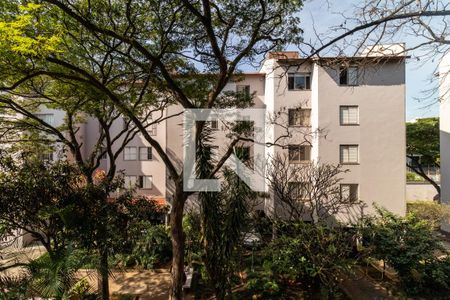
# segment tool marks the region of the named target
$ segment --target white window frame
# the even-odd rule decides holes
[[[340,125],[344,126],[349,125],[359,125],[359,106],[355,105],[341,105],[339,111]],[[350,112],[351,109],[356,109],[356,117],[354,120],[350,118],[352,116]],[[347,111],[347,118],[345,118],[344,112]]]
[[[138,158],[138,150],[136,146],[127,146],[129,147],[125,147],[124,150],[123,160],[126,161],[136,161]],[[132,150],[130,149],[134,149],[134,158],[131,158],[131,156],[129,152],[128,153],[126,152]]]
[[[288,72],[287,80],[288,90],[291,91],[305,91],[311,90],[311,77],[312,77],[310,72]],[[304,79],[304,88],[296,88],[296,78],[298,77],[303,77]],[[290,78],[293,78],[293,84],[292,88],[290,88]],[[305,78],[309,77],[309,79],[308,80]]]
[[[139,160],[142,161],[149,161],[153,159],[152,147],[139,147]]]
[[[54,114],[50,113],[39,113],[34,115],[36,116],[36,117],[48,124],[52,126],[54,125]]]
[[[153,179],[152,175],[142,175],[140,176],[139,177],[139,188],[141,189],[145,189],[149,190],[153,188]]]
[[[130,189],[135,188],[138,182],[138,176],[134,175],[125,175],[124,178],[124,186],[126,189]],[[134,185],[133,183],[134,181]]]
[[[289,163],[293,164],[304,163],[309,163],[311,160],[311,153],[312,147],[309,145],[289,145],[288,148],[288,153]],[[295,156],[298,156],[298,159],[292,159],[293,154],[291,154],[291,151],[295,151],[299,153]],[[302,149],[305,149],[304,158],[303,160],[302,158]]]
[[[311,110],[310,108],[306,108],[302,109],[303,108],[300,108],[296,109],[288,109],[288,122],[289,126],[296,127],[294,126],[303,127],[310,127],[311,125]],[[303,114],[304,112],[308,113],[309,111],[309,116],[305,119]],[[296,114],[300,114],[297,117]],[[297,122],[295,121],[300,121],[301,122]],[[294,121],[294,122],[291,121],[295,120]]]
[[[345,145],[340,145],[339,154],[340,157],[339,158],[341,164],[359,164],[359,145],[355,144],[347,144]],[[355,150],[356,148],[356,159],[354,160],[351,159],[351,152],[350,154],[351,149]]]
[[[356,201],[359,200],[359,184],[353,183],[343,183],[341,184],[340,185],[340,191],[341,197],[342,199],[347,198],[352,201]],[[352,188],[354,189],[353,191],[356,197],[353,199],[351,199],[352,192]],[[344,197],[344,193],[348,193],[348,195],[345,195]]]
[[[340,67],[338,72],[339,74],[339,85],[344,86],[357,86],[358,84],[359,72],[359,68],[356,66],[347,66],[349,67],[342,66],[344,67]],[[341,82],[341,73],[345,71],[346,73],[346,82],[344,83]]]

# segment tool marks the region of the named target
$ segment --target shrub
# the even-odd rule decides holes
[[[443,221],[450,220],[450,205],[446,204],[440,204],[433,201],[416,201],[412,202],[407,202],[407,208],[408,212],[414,213],[419,219],[424,220],[430,222],[434,229],[439,229]]]
[[[409,213],[404,217],[400,217],[382,209],[378,209],[378,217],[367,220],[363,230],[363,235],[364,243],[369,249],[370,255],[385,262],[397,271],[401,284],[405,287],[407,293],[414,294],[433,291],[433,286],[438,287],[445,287],[450,283],[449,276],[450,265],[447,259],[441,261],[434,256],[440,251],[443,251],[442,247],[439,242],[433,235],[433,229],[430,223],[421,219],[413,213]]]
[[[327,226],[319,224],[310,224],[300,222],[283,228],[284,233],[273,241],[269,247],[270,263],[270,268],[280,279],[287,280],[301,281],[309,284],[326,288],[331,294],[335,292],[339,280],[339,276],[341,272],[349,271],[351,267],[357,260],[352,256],[353,251],[352,234],[342,228],[331,228]]]
[[[423,181],[425,180],[417,174],[413,172],[407,172],[406,175],[406,179],[408,182]]]
[[[153,225],[143,221],[138,223],[132,231],[135,238],[132,241],[131,253],[124,254],[120,256],[124,264],[128,266],[132,265],[136,266],[140,266],[146,269],[154,268],[156,265],[168,262],[172,256],[172,250],[170,237],[165,226],[163,225]]]

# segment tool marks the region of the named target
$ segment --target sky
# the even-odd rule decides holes
[[[437,60],[424,62],[413,59],[408,59],[406,66],[406,120],[410,121],[416,118],[420,118],[439,115],[439,107],[436,96],[426,97],[426,91],[436,83],[437,78],[433,75],[438,62]],[[300,16],[305,40],[314,40],[315,32],[320,33],[326,33],[331,27],[336,26],[342,23],[343,17],[339,13],[351,14],[353,5],[361,2],[357,0],[341,0],[337,1],[329,0],[306,0]],[[406,43],[406,46],[415,44],[415,38],[407,35],[397,36],[395,42],[402,43]]]

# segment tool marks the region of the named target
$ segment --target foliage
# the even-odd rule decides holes
[[[202,250],[201,237],[201,231],[200,216],[198,212],[191,211],[184,215],[183,222],[183,227],[186,237],[185,243],[186,243],[185,253],[186,261],[189,264],[197,263],[197,264],[201,263]]]
[[[441,262],[436,258],[436,254],[443,249],[439,242],[433,235],[433,229],[430,223],[417,217],[414,213],[409,213],[404,217],[397,216],[383,209],[378,208],[378,217],[366,220],[363,231],[363,238],[365,246],[368,247],[370,255],[375,258],[382,260],[395,269],[397,272],[402,284],[408,293],[426,292],[430,283],[428,280],[437,279],[433,286],[441,285],[441,287],[447,285],[449,277],[443,274],[448,267],[448,258]]]
[[[29,279],[19,275],[17,276],[8,276],[2,275],[4,276],[0,276],[0,299],[5,300],[22,300],[29,299],[28,289],[29,285]]]
[[[430,223],[434,229],[439,229],[442,223],[450,221],[450,205],[446,204],[440,204],[435,202],[429,201],[416,201],[414,202],[407,202],[407,208],[408,212],[413,213],[418,219],[426,221]]]
[[[170,238],[167,229],[164,225],[153,225],[145,221],[141,221],[134,225],[134,228],[128,233],[133,235],[134,237],[131,242],[131,252],[120,255],[119,256],[123,261],[126,266],[139,266],[147,269],[151,269],[158,265],[168,262],[171,258],[172,252]]]
[[[269,245],[268,252],[268,262],[270,270],[282,281],[287,281],[302,282],[303,284],[326,288],[330,294],[336,292],[340,274],[350,271],[351,267],[356,263],[357,259],[353,254],[354,240],[354,233],[345,229],[340,227],[332,228],[322,224],[313,224],[301,222],[287,224],[279,224],[280,235]]]
[[[440,141],[439,118],[422,118],[424,119],[419,119],[414,122],[407,123],[407,157],[410,159],[407,162],[407,166],[423,179],[433,185],[439,195],[440,193],[440,186],[434,179],[430,177],[424,169],[424,165],[440,168]]]
[[[430,118],[424,118],[418,119],[414,122],[408,122],[406,127],[407,135],[407,155],[421,155],[421,163],[432,165],[439,163],[440,154],[439,127],[439,118],[434,117]]]
[[[407,172],[406,174],[406,178],[407,182],[424,181],[424,179],[417,174],[413,172]]]
[[[79,281],[75,273],[82,267],[86,258],[85,256],[76,255],[71,246],[67,247],[65,252],[54,255],[51,256],[47,253],[34,260],[26,267],[29,271],[31,275],[30,288],[33,294],[41,297],[61,299],[66,298],[72,293],[75,286]]]

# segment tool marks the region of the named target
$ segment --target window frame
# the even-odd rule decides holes
[[[349,65],[351,66],[340,66],[338,70],[339,80],[339,85],[342,86],[358,86],[359,84],[359,67],[354,65]],[[350,72],[349,71],[350,69],[354,69],[356,72],[355,79],[354,77],[354,82],[351,82]],[[345,71],[345,81],[347,82],[343,83],[342,80],[344,78],[342,75]]]
[[[139,179],[137,175],[124,175],[124,188],[127,189],[132,189],[136,187],[137,187],[138,183],[139,183],[138,181]],[[135,182],[134,186],[131,186],[131,184],[129,184],[130,180],[127,181],[127,179],[134,178],[135,178],[135,179],[134,183]]]
[[[339,108],[339,121],[341,126],[358,126],[360,125],[359,110],[359,106],[357,105],[340,105]],[[345,123],[343,119],[343,109],[345,109],[345,108],[349,109],[350,108],[356,108],[357,110],[357,119],[355,123]]]
[[[288,72],[287,81],[288,92],[289,91],[310,91],[311,89],[311,79],[312,75],[311,72]],[[296,88],[296,84],[295,81],[296,77],[303,77],[304,79],[305,88]],[[293,77],[293,85],[291,89],[291,87],[290,78]],[[310,77],[309,78],[307,81],[306,77]]]
[[[359,165],[360,163],[360,155],[359,150],[360,152],[359,145],[357,144],[342,144],[340,145],[339,146],[339,161],[341,165]],[[356,154],[356,158],[357,156],[356,162],[349,162],[351,161],[345,162],[344,160],[343,153],[343,149],[345,148],[349,148],[352,147],[356,147],[357,151]]]
[[[298,109],[292,108],[294,109],[288,109],[288,125],[291,127],[311,127],[311,108],[296,108]],[[297,119],[298,118],[293,118],[291,117],[291,113],[295,114],[296,113],[300,113],[303,111],[309,111],[309,121],[307,125],[303,124],[294,124],[290,121],[293,119]]]
[[[310,145],[288,145],[288,159],[290,164],[295,164],[310,163],[311,161],[311,154],[312,146]],[[300,149],[298,154],[299,158],[298,160],[292,160],[291,157],[291,149],[292,149],[295,148]],[[305,152],[305,156],[309,156],[309,158],[305,160],[302,160],[301,158],[302,154],[301,150],[302,148],[309,149],[307,150],[309,151]]]
[[[139,189],[149,190],[153,189],[153,176],[151,175],[139,175],[138,178],[138,185]],[[144,178],[150,178],[150,187],[144,187]]]
[[[127,146],[122,150],[124,150],[123,153],[123,160],[126,161],[137,161],[138,159],[138,155],[139,155],[138,151],[138,147],[134,146]],[[130,149],[133,148],[135,149],[135,158],[133,159],[128,159],[126,158],[127,156],[127,152],[126,154],[127,149]]]
[[[341,183],[340,186],[340,195],[342,200],[343,198],[343,187],[349,187],[349,200],[354,201],[358,201],[360,198],[359,194],[360,194],[359,188],[360,190],[360,188],[358,183]],[[355,191],[356,196],[355,199],[350,199],[352,194],[352,187],[356,188]]]
[[[42,121],[48,124],[49,125],[54,126],[55,122],[55,114],[51,113],[38,113],[33,115],[38,118]],[[51,121],[49,122],[43,117],[47,116],[51,117]]]
[[[140,146],[138,152],[139,150],[138,157],[139,161],[149,161],[153,160],[153,158],[152,147],[142,146]],[[144,158],[142,158],[141,153],[142,155],[141,151],[142,149],[146,149],[145,156],[144,154]]]

